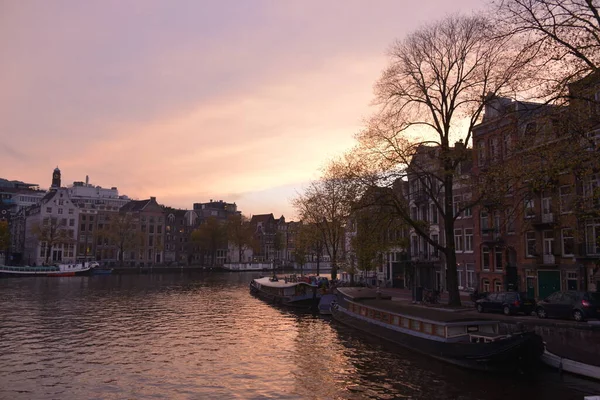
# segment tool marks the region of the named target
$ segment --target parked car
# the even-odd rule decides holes
[[[509,315],[519,313],[524,313],[525,315],[529,315],[536,310],[536,303],[534,299],[527,296],[527,294],[523,292],[496,292],[490,293],[485,297],[476,301],[476,307],[478,312],[492,311],[502,312],[506,315]]]
[[[593,292],[573,291],[567,291],[561,292],[560,291],[552,294],[543,300],[539,302],[536,308],[536,312],[539,318],[545,318],[549,317],[560,318],[572,318],[578,321],[584,321],[590,318],[598,318],[600,315],[600,293]]]

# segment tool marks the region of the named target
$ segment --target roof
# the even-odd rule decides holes
[[[270,220],[274,221],[274,217],[272,213],[268,214],[265,214],[253,215],[251,219],[251,223],[265,222],[269,222]]]
[[[270,277],[265,277],[261,278],[257,278],[253,280],[262,286],[281,288],[287,288],[302,285],[313,287],[318,287],[305,282],[286,282],[285,278],[280,278],[276,281],[272,281]]]

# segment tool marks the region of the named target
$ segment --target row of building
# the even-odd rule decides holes
[[[535,297],[543,297],[557,290],[600,290],[600,76],[596,74],[570,85],[570,102],[560,106],[495,97],[486,98],[483,119],[472,131],[473,147],[468,149],[459,142],[450,151],[466,155],[456,170],[452,194],[454,219],[453,238],[457,261],[459,287],[489,292],[512,290],[524,291]],[[409,271],[417,270],[431,278],[424,280],[442,290],[447,287],[447,270],[445,256],[431,242],[449,245],[439,205],[444,203],[444,191],[438,186],[443,177],[438,147],[421,145],[416,151],[408,168],[408,179],[399,183],[397,191],[406,200],[411,218],[423,224],[426,235],[418,235],[414,229],[406,229],[408,245],[403,249],[398,248],[386,255],[389,262],[378,269],[379,281],[410,281]]]
[[[293,240],[287,229],[294,226],[294,222],[286,223],[284,216],[277,219],[271,214],[254,215],[247,223],[252,227],[254,244],[243,251],[241,261],[236,247],[228,242],[226,234],[222,229],[213,250],[209,245],[192,240],[192,233],[212,218],[224,226],[230,217],[242,214],[235,203],[228,203],[222,200],[193,204],[193,208],[189,210],[167,207],[158,203],[155,197],[144,200],[132,200],[120,194],[115,186],[109,189],[91,185],[87,176],[85,182],[75,182],[69,187],[61,186],[61,172],[58,167],[52,173],[52,182],[49,190],[40,190],[37,186],[15,181],[4,181],[0,185],[0,218],[9,221],[11,241],[9,251],[1,253],[9,258],[0,263],[38,265],[45,263],[72,263],[90,260],[95,260],[107,265],[141,266],[164,265],[221,265],[228,262],[272,262],[283,265],[293,262]],[[136,241],[125,246],[119,244],[119,233],[122,240]],[[128,237],[126,232],[116,232],[119,228],[131,233]],[[119,227],[124,222],[129,226]]]

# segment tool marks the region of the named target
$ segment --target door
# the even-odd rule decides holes
[[[527,296],[532,299],[536,298],[535,297],[535,288],[534,277],[527,277]]]
[[[553,293],[553,292],[560,291],[560,271],[538,271],[538,291],[539,297],[543,299]]]

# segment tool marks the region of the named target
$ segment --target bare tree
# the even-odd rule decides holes
[[[498,35],[489,20],[478,16],[468,17],[454,16],[424,27],[392,45],[390,65],[375,86],[376,100],[379,110],[370,120],[365,130],[356,136],[360,144],[346,158],[348,171],[361,179],[364,185],[390,188],[400,180],[412,179],[419,182],[419,190],[410,192],[409,196],[426,195],[440,214],[445,235],[445,244],[432,239],[426,222],[410,213],[409,204],[415,198],[407,198],[407,193],[389,192],[387,200],[395,213],[410,225],[417,234],[445,256],[450,305],[460,305],[457,276],[454,236],[454,222],[462,211],[473,206],[476,199],[464,204],[458,212],[453,211],[453,189],[461,177],[461,166],[470,159],[468,147],[472,139],[472,129],[480,120],[488,98],[515,90],[517,82],[529,72],[526,67],[531,60],[531,52],[519,51],[510,38]]]
[[[220,248],[226,247],[227,235],[227,230],[223,223],[214,217],[210,217],[196,229],[192,232],[191,237],[192,241],[199,244],[203,250],[208,252],[211,266],[215,265],[217,254],[217,250]]]
[[[56,217],[45,217],[40,223],[36,224],[31,227],[31,232],[38,242],[42,242],[42,246],[44,246],[45,262],[47,264],[52,253],[52,249],[56,246],[61,246],[65,244],[72,244],[76,242],[71,231]]]
[[[567,95],[567,84],[599,70],[600,64],[600,3],[596,0],[495,0],[493,12],[505,34],[516,36],[526,48],[533,49],[537,54],[537,62],[540,67],[538,78],[544,80],[550,95]]]
[[[134,215],[127,213],[119,213],[107,217],[106,223],[103,228],[97,233],[109,243],[117,248],[118,254],[118,259],[122,268],[126,252],[135,251],[140,247],[144,245],[143,241],[144,237],[138,229],[138,223],[137,219]]]
[[[312,182],[303,194],[299,194],[292,202],[302,223],[315,226],[325,249],[331,260],[332,271],[331,275],[332,279],[337,279],[337,264],[343,251],[344,241],[345,225],[351,212],[352,206],[356,201],[358,193],[358,187],[355,182],[343,176],[340,172],[336,163],[331,163],[320,180]]]
[[[227,236],[230,241],[233,242],[238,250],[238,262],[243,262],[243,254],[246,249],[254,248],[256,246],[253,234],[253,231],[248,218],[240,214],[230,215],[227,222]]]

